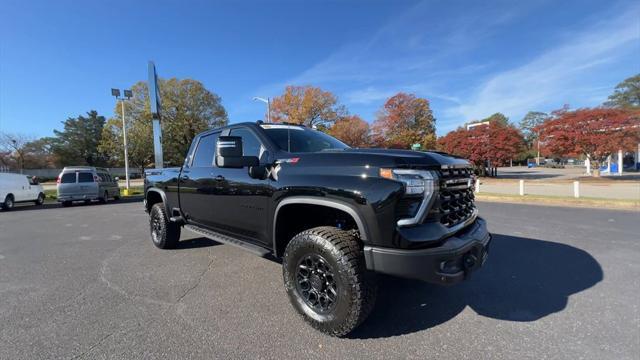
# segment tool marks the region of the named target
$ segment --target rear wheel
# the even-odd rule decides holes
[[[376,284],[372,274],[366,270],[363,251],[358,239],[351,233],[332,227],[319,227],[302,232],[295,236],[287,246],[283,261],[283,273],[285,288],[294,307],[308,323],[318,330],[333,336],[343,336],[349,333],[366,319],[374,305],[376,294]]]
[[[11,210],[14,206],[14,198],[12,194],[9,194],[5,197],[4,202],[2,205],[2,209],[7,210]]]
[[[99,198],[100,203],[105,204],[108,202],[108,193],[106,190],[101,198]]]
[[[163,203],[157,203],[152,206],[150,213],[150,231],[152,240],[155,246],[161,249],[169,249],[174,248],[177,246],[180,236],[181,230],[179,225],[170,221],[166,213]]]
[[[45,195],[44,193],[40,193],[38,196],[38,197],[35,202],[36,205],[43,205],[45,200]]]

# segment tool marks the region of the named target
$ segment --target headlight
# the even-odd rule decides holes
[[[422,221],[435,191],[435,181],[436,177],[432,171],[408,169],[392,169],[380,168],[380,176],[386,178],[396,180],[404,183],[405,187],[405,196],[415,198],[423,197],[418,210],[414,217],[403,219],[398,220],[398,225],[414,225]]]
[[[400,181],[405,184],[405,193],[408,195],[424,195],[428,197],[432,195],[434,190],[434,176],[431,171],[407,169],[392,169],[380,168],[380,176],[386,178]]]

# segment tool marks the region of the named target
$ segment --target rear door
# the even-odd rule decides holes
[[[65,172],[60,175],[60,180],[57,186],[58,196],[70,196],[74,195],[77,191],[76,187],[77,187],[77,172]]]
[[[220,132],[208,134],[200,137],[190,161],[184,164],[180,177],[179,184],[179,191],[180,207],[185,214],[188,221],[210,228],[219,228],[221,224],[216,221],[215,213],[216,207],[214,203],[214,195],[221,191],[220,184],[220,179],[216,177],[213,158],[217,139]]]
[[[77,183],[78,195],[89,198],[93,197],[97,197],[99,193],[99,184],[96,180],[93,173],[88,171],[79,171],[78,174]]]

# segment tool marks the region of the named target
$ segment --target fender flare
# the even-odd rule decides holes
[[[145,191],[145,210],[150,211],[150,208],[147,208],[147,200],[148,194],[152,192],[157,193],[159,194],[161,198],[165,208],[165,212],[168,216],[172,216],[167,202],[166,195],[164,191],[158,188],[154,187],[151,187]]]
[[[287,205],[296,204],[304,204],[324,206],[343,211],[350,215],[354,220],[358,228],[362,240],[366,241],[368,238],[368,232],[362,217],[356,209],[351,205],[345,202],[339,200],[306,196],[295,196],[286,198],[278,203],[274,213],[272,234],[273,248],[274,255],[277,257],[281,255],[277,253],[277,239],[276,235],[278,215],[281,208]]]

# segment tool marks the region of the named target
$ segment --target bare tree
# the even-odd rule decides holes
[[[25,150],[25,145],[32,141],[33,139],[25,135],[19,134],[4,133],[0,133],[0,151],[12,154],[10,156],[16,159],[20,173],[22,173],[24,168]]]

